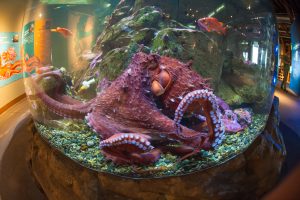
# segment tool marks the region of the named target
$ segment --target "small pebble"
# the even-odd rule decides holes
[[[87,146],[90,147],[94,145],[94,142],[90,140],[91,141],[87,141]]]

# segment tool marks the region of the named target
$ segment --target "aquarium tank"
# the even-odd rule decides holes
[[[163,0],[88,0],[65,1],[44,0],[32,2],[28,5],[24,19],[22,35],[22,52],[25,72],[30,71],[31,75],[24,79],[27,96],[35,125],[39,133],[51,146],[79,164],[99,172],[134,178],[177,176],[191,173],[221,164],[244,152],[264,129],[272,105],[274,89],[275,58],[274,53],[276,37],[276,27],[270,1],[266,0]]]

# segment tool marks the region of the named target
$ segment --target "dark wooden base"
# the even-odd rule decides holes
[[[33,142],[30,163],[33,174],[48,198],[52,200],[57,199],[71,200],[78,199],[111,199],[115,200],[124,199],[143,199],[147,200],[164,199],[172,200],[201,199],[220,199],[224,200],[229,199],[257,199],[271,189],[276,183],[281,170],[282,164],[286,153],[284,144],[278,126],[279,121],[278,106],[278,99],[275,99],[271,113],[265,129],[245,152],[232,159],[227,162],[211,168],[188,175],[177,177],[146,179],[134,179],[124,178],[91,170],[80,165],[67,157],[59,151],[50,146],[36,131],[33,131]]]

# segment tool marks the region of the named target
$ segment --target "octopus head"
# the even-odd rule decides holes
[[[155,62],[148,66],[151,82],[151,90],[153,94],[157,97],[162,99],[164,103],[170,105],[166,107],[171,107],[175,108],[186,94],[193,91],[201,89],[206,89],[210,90],[207,80],[202,78],[197,72],[192,69],[192,62],[184,63],[176,59],[168,57],[155,55]]]

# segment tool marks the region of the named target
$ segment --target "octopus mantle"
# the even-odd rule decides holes
[[[107,159],[119,164],[150,164],[158,160],[162,151],[180,155],[184,159],[197,153],[202,149],[211,149],[217,147],[225,137],[224,131],[235,132],[243,130],[247,125],[240,125],[236,115],[224,101],[214,95],[207,82],[197,73],[191,69],[191,63],[186,64],[172,58],[159,56],[155,54],[148,55],[140,52],[134,55],[126,71],[110,84],[106,84],[95,98],[87,102],[80,102],[64,94],[64,84],[61,73],[57,71],[47,72],[38,76],[33,83],[38,97],[49,110],[60,116],[75,119],[85,119],[89,126],[101,136],[100,149]],[[37,83],[48,76],[54,77],[59,85],[51,92],[44,92]],[[182,118],[189,119],[186,125],[181,124]],[[250,113],[245,115],[251,118]]]

